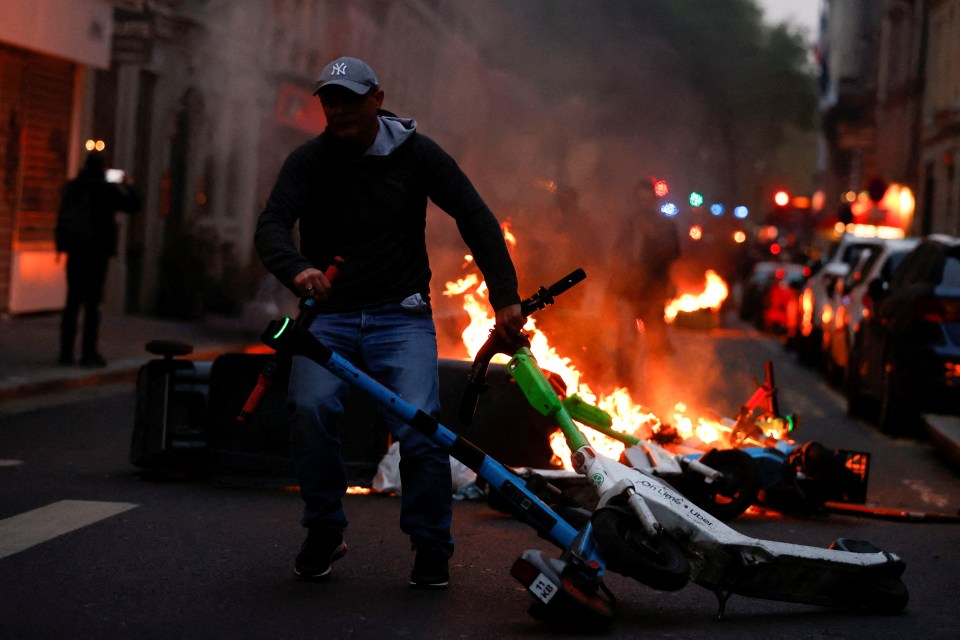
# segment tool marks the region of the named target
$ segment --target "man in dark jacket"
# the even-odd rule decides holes
[[[102,152],[92,152],[87,156],[83,169],[64,188],[59,211],[56,235],[57,251],[67,253],[67,298],[62,315],[59,356],[60,364],[69,365],[75,362],[75,341],[80,307],[84,308],[81,365],[100,367],[107,365],[98,348],[100,309],[109,261],[117,252],[117,228],[114,215],[119,211],[131,213],[140,209],[140,199],[129,182],[111,183],[106,180],[106,160]]]
[[[356,58],[340,57],[323,68],[317,90],[327,121],[326,131],[293,151],[285,161],[257,225],[255,243],[264,265],[295,294],[317,298],[321,312],[310,330],[324,343],[365,370],[409,402],[435,417],[440,410],[436,334],[430,302],[430,271],[425,236],[427,199],[452,216],[485,278],[496,317],[496,330],[509,340],[516,340],[523,325],[517,277],[497,220],[455,162],[433,140],[418,132],[416,123],[381,110],[384,94],[371,67]],[[296,404],[292,440],[296,471],[305,508],[300,522],[309,532],[294,565],[296,574],[305,579],[323,578],[347,551],[343,536],[348,521],[341,502],[347,486],[336,423],[343,409],[344,382],[307,358],[295,357],[292,364],[288,397]],[[454,546],[451,534],[452,492],[449,455],[431,440],[395,418],[386,417],[391,432],[401,445],[401,530],[410,536],[416,555],[410,582],[416,588],[447,588],[448,562]],[[322,272],[339,255],[345,261],[333,286]],[[290,232],[299,221],[300,246],[296,247]]]

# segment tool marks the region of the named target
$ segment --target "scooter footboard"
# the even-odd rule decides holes
[[[898,556],[878,550],[860,553],[830,548],[822,548],[760,540],[754,544],[749,546],[731,545],[721,547],[727,563],[692,563],[694,569],[692,578],[695,583],[718,592],[731,593],[763,599],[845,608],[865,607],[891,613],[900,611],[907,603],[907,591],[900,578],[906,565]]]
[[[898,612],[907,604],[908,596],[906,588],[900,579],[906,564],[896,555],[882,551],[867,542],[839,539],[829,549],[767,540],[746,536],[707,514],[660,480],[641,470],[628,468],[617,462],[584,454],[585,463],[581,473],[597,480],[602,504],[621,494],[626,486],[638,494],[663,530],[683,548],[691,567],[690,578],[694,583],[726,595],[734,593],[756,598],[843,608],[865,607],[884,612]]]

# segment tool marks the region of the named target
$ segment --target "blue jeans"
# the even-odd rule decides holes
[[[436,332],[429,304],[408,310],[398,303],[361,311],[318,315],[310,330],[322,342],[406,400],[430,415],[438,416],[440,408]],[[330,527],[344,530],[348,522],[342,502],[347,483],[337,422],[343,411],[343,394],[353,391],[348,384],[305,357],[295,356],[292,362],[288,398],[296,404],[291,439],[295,469],[305,505],[301,523],[305,528]],[[419,544],[429,545],[450,556],[453,552],[453,540],[450,530],[452,515],[452,484],[449,453],[410,426],[386,411],[382,411],[390,432],[399,443],[401,458],[399,469],[402,489],[400,523],[401,530],[410,536],[414,549]]]

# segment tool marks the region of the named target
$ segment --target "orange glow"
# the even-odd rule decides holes
[[[821,326],[828,326],[832,323],[834,315],[832,307],[830,304],[826,304],[823,309],[821,313]]]
[[[706,283],[703,291],[697,294],[685,293],[668,302],[665,308],[664,315],[667,322],[673,322],[679,312],[693,312],[703,309],[709,309],[717,311],[728,296],[729,290],[724,280],[714,270],[708,270],[705,274]]]
[[[567,386],[566,391],[567,396],[576,394],[586,402],[602,409],[611,415],[613,429],[643,438],[649,438],[661,425],[660,420],[649,410],[634,402],[625,388],[617,388],[605,395],[599,395],[581,380],[582,374],[569,358],[562,356],[551,346],[545,334],[537,328],[534,318],[528,318],[524,331],[529,337],[532,352],[541,368],[559,375]],[[470,323],[460,334],[469,356],[472,360],[488,337],[494,323],[488,312],[487,289],[485,283],[474,276],[468,276],[455,282],[448,282],[443,294],[449,296],[462,295],[464,309],[470,318]],[[619,459],[624,447],[622,443],[587,428],[586,435],[597,451],[614,459]],[[571,471],[569,454],[561,432],[557,430],[550,438],[556,463]],[[505,363],[509,358],[499,353],[491,361]],[[463,286],[467,282],[474,283],[474,287],[464,290]]]
[[[537,327],[534,318],[528,318],[523,330],[529,338],[532,352],[542,370],[558,375],[566,386],[565,396],[577,395],[584,402],[602,409],[610,416],[613,430],[649,441],[666,426],[651,410],[634,400],[627,389],[619,386],[608,392],[596,392],[583,381],[582,373],[571,359],[560,354],[549,343],[547,336]],[[494,322],[491,317],[486,285],[476,274],[470,274],[458,280],[447,282],[443,296],[462,296],[464,309],[470,320],[461,337],[469,358],[473,359],[488,338]],[[673,416],[677,433],[683,439],[682,446],[687,450],[706,450],[714,446],[732,447],[730,434],[735,422],[725,419],[685,416],[686,407],[678,402]],[[682,309],[683,302],[692,301],[690,309],[713,308],[718,309],[728,294],[728,287],[715,271],[710,270],[705,273],[706,281],[704,292],[698,295],[687,294],[678,298],[677,309]],[[590,428],[584,428],[584,435],[599,453],[615,460],[620,459],[625,445]],[[549,437],[554,464],[572,471],[569,448],[561,431],[557,428]],[[510,358],[499,353],[490,362],[505,363]],[[761,444],[748,437],[741,445],[756,446]]]
[[[702,228],[698,225],[692,225],[689,230],[689,236],[694,240],[701,240],[703,233]]]
[[[517,245],[517,240],[511,229],[511,224],[508,222],[502,222],[501,227],[505,240],[509,248],[513,248]]]
[[[252,354],[272,354],[276,352],[271,348],[266,345],[261,343],[262,344],[254,344],[248,345],[243,348],[243,353]]]
[[[801,318],[800,323],[801,334],[804,336],[811,336],[813,325],[813,315],[814,311],[813,304],[813,289],[805,288],[800,297]]]
[[[746,241],[747,237],[745,232],[737,230],[733,235],[733,239],[736,243],[740,244]]]
[[[669,189],[666,181],[660,180],[654,183],[654,192],[657,197],[663,197],[669,193]]]
[[[776,205],[781,207],[785,206],[790,202],[790,198],[789,194],[785,191],[780,190],[776,192],[774,196],[774,201]]]

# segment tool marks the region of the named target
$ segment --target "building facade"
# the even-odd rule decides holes
[[[960,0],[929,0],[928,39],[920,130],[920,172],[922,177],[919,232],[937,232],[960,235],[960,171],[956,168],[960,160]]]
[[[0,313],[24,313],[62,308],[65,296],[64,267],[54,249],[53,234],[60,191],[66,177],[76,171],[82,143],[90,129],[93,103],[92,78],[97,70],[109,67],[113,22],[113,5],[103,0],[5,0],[0,6],[0,183]]]
[[[871,186],[895,189],[897,196],[884,201],[898,210],[891,220],[910,234],[946,233],[960,235],[960,176],[955,166],[960,156],[960,0],[827,0],[823,6],[821,107],[824,123],[823,150],[819,177],[828,208],[842,206],[845,198],[866,199]]]
[[[253,250],[254,223],[286,154],[324,128],[322,109],[310,92],[323,62],[343,54],[361,55],[376,68],[387,94],[387,109],[415,118],[458,159],[496,211],[553,209],[558,183],[577,193],[583,210],[611,211],[636,181],[637,158],[664,156],[647,131],[601,135],[590,129],[593,105],[574,99],[556,100],[509,71],[488,65],[482,49],[492,27],[511,23],[510,3],[489,3],[482,20],[466,3],[432,0],[383,1],[376,0],[4,0],[0,10],[0,314],[59,309],[63,302],[63,268],[53,248],[53,225],[60,186],[79,167],[86,139],[103,140],[113,163],[131,175],[144,200],[142,213],[121,217],[121,253],[111,267],[105,304],[112,310],[190,316],[204,309],[231,311],[265,280]],[[824,0],[821,40],[823,136],[817,177],[825,213],[834,213],[849,193],[864,193],[873,181],[906,186],[917,200],[911,230],[957,233],[960,180],[954,167],[958,158],[958,56],[960,0]],[[440,242],[433,256],[460,265],[462,244]],[[452,222],[435,233],[456,235]]]

